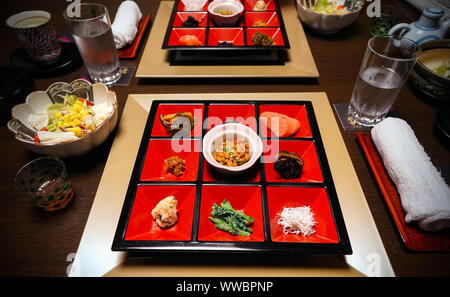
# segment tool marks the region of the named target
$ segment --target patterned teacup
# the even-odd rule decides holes
[[[26,195],[30,197],[34,205],[47,211],[54,211],[64,208],[72,199],[74,194],[72,188],[71,181],[66,171],[64,164],[60,159],[53,157],[41,157],[30,162],[20,169],[14,180],[17,187],[19,189]]]
[[[25,11],[12,15],[6,20],[6,24],[16,32],[22,46],[33,60],[43,63],[49,64],[55,62],[59,57],[61,53],[61,47],[57,39],[57,35],[55,29],[50,22],[51,14],[45,11],[34,10],[36,11]]]

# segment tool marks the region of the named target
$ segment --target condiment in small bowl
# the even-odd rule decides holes
[[[263,151],[263,145],[260,137],[250,128],[244,125],[236,123],[228,123],[226,124],[218,125],[210,130],[205,136],[203,140],[203,154],[207,162],[219,172],[227,174],[238,174],[243,172],[252,167],[259,159]],[[247,145],[245,151],[246,153],[248,148],[248,159],[244,159],[241,165],[233,166],[228,166],[222,164],[225,162],[219,162],[215,157],[215,153],[220,152],[230,153],[230,157],[233,157],[233,152],[225,150],[223,150],[224,143],[228,143],[239,143]]]
[[[244,8],[243,4],[238,1],[232,0],[215,0],[208,5],[208,12],[210,13],[213,23],[217,26],[231,26],[236,25],[239,21],[241,17],[241,13],[243,12]]]

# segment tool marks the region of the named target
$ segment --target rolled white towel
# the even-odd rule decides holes
[[[423,147],[418,141],[411,127],[404,120],[389,117],[379,123],[372,129],[371,134],[373,140],[383,160],[384,165],[391,178],[396,185],[398,190],[403,208],[406,214],[405,221],[408,223],[413,221],[417,221],[421,229],[428,231],[436,231],[448,228],[450,227],[450,189],[442,177],[440,173],[431,162]]]
[[[131,44],[136,36],[138,29],[138,25],[142,17],[142,13],[137,4],[133,1],[127,1],[122,2],[119,7],[112,25],[112,32],[114,37],[114,41],[117,49],[124,47],[127,43]]]

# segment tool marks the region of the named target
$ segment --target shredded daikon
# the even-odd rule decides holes
[[[277,223],[283,227],[283,232],[286,234],[293,233],[297,235],[301,233],[304,236],[309,236],[315,233],[314,227],[316,223],[314,219],[314,215],[311,211],[310,206],[302,206],[304,207],[288,208],[284,208]]]

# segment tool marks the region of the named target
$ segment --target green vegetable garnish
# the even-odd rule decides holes
[[[220,205],[220,206],[215,203],[213,205],[210,219],[214,224],[217,229],[230,233],[232,235],[236,235],[249,236],[253,231],[249,226],[253,224],[254,220],[252,217],[245,215],[242,211],[238,211],[234,210],[230,203],[225,199]]]
[[[444,61],[440,67],[433,69],[434,72],[438,73],[438,74],[447,78],[450,78],[450,62],[448,61]]]

